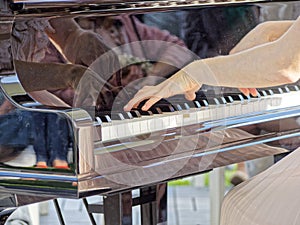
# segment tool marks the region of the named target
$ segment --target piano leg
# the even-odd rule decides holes
[[[104,215],[105,225],[132,225],[132,195],[131,190],[127,192],[119,193],[111,195],[105,196],[103,201],[104,211]]]
[[[210,173],[210,181],[209,185],[210,191],[210,215],[211,225],[219,225],[220,222],[221,206],[224,197],[225,189],[225,182],[224,178],[225,168],[223,167],[213,169]]]
[[[159,184],[159,185],[143,188],[140,189],[140,197],[143,202],[143,198],[148,199],[148,203],[141,204],[141,217],[142,225],[157,225],[155,224],[163,225],[167,224],[167,183]],[[151,200],[151,196],[153,196],[152,201]]]
[[[61,209],[59,205],[59,203],[57,199],[54,199],[53,202],[58,218],[58,219],[60,223],[60,225],[65,225],[64,219],[63,216]]]

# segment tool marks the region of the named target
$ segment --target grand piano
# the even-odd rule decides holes
[[[260,88],[258,97],[244,96],[235,87],[221,87],[203,86],[197,93],[195,101],[186,101],[182,95],[161,100],[148,111],[143,111],[138,107],[129,112],[123,112],[123,107],[142,86],[156,84],[193,60],[227,54],[243,36],[258,24],[266,20],[293,19],[300,15],[300,8],[297,1],[282,1],[212,0],[148,1],[90,0],[0,0],[0,54],[1,116],[0,145],[0,188],[1,224],[5,223],[8,216],[19,206],[60,198],[79,198],[85,200],[88,196],[103,195],[103,204],[90,205],[85,202],[93,223],[92,212],[104,212],[106,224],[132,224],[131,207],[140,204],[142,224],[167,224],[167,182],[173,180],[206,172],[228,165],[262,157],[289,153],[299,146],[300,87],[298,83],[275,87]],[[132,190],[139,190],[139,196],[132,196]]]

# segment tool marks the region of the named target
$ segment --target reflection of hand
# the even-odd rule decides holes
[[[174,95],[181,94],[185,94],[185,97],[189,100],[195,99],[195,92],[202,86],[187,74],[181,71],[180,71],[174,75],[170,78],[159,84],[155,86],[146,86],[139,91],[138,92],[133,99],[129,101],[129,102],[124,108],[125,111],[129,111],[132,107],[137,107],[140,102],[144,100],[149,99],[142,108],[142,110],[147,110],[154,104],[158,101],[163,98],[167,98]]]

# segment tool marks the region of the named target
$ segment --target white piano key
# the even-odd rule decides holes
[[[181,111],[182,112],[179,112],[176,116],[176,123],[178,127],[184,126],[183,125],[183,118],[182,113],[185,113]]]
[[[127,124],[124,120],[124,123],[122,120],[122,123],[117,123],[120,121],[115,122],[118,124],[114,124],[113,129],[114,127],[114,131],[117,135],[117,138],[120,138],[125,137],[129,135],[129,130],[128,123],[129,125],[128,121]]]
[[[220,119],[225,118],[225,105],[218,105],[217,107],[216,105],[215,112],[215,119]]]
[[[113,122],[111,127],[110,125],[110,139],[114,139],[113,140],[118,138],[117,131],[117,130],[114,123]]]
[[[149,132],[148,125],[148,119],[152,119],[148,117],[151,117],[149,116],[143,116],[139,119],[141,119],[140,122],[140,130],[142,134],[145,133]]]
[[[128,127],[132,130],[130,130],[130,134],[133,136],[137,135],[141,133],[141,128],[140,119],[142,118],[134,118],[132,122],[130,120],[130,123],[132,123],[132,126]]]
[[[241,113],[242,115],[247,114],[250,112],[249,107],[250,106],[248,101],[241,104]]]
[[[224,114],[225,118],[227,118],[231,116],[231,111],[233,107],[231,103],[227,104],[224,110]]]
[[[169,116],[169,124],[168,128],[172,128],[177,127],[176,118],[176,116],[174,114],[173,112],[173,114]]]
[[[103,141],[112,139],[111,138],[111,134],[110,136],[111,130],[111,123],[102,123],[101,126],[101,140]]]

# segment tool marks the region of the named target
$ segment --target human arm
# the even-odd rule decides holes
[[[142,100],[149,99],[144,105],[143,110],[147,110],[157,101],[162,98],[169,97],[173,94],[172,83],[182,83],[181,88],[176,94],[188,93],[188,96],[191,97],[193,89],[189,88],[194,84],[197,84],[199,88],[204,84],[220,86],[243,88],[257,88],[262,87],[275,86],[294,82],[298,80],[300,75],[300,43],[297,38],[300,34],[300,16],[283,35],[275,41],[266,43],[237,53],[226,56],[222,56],[194,61],[175,74],[173,78],[167,80],[158,85],[151,88],[147,87],[139,91],[136,95],[123,109],[129,110],[134,106],[138,105]],[[187,80],[189,84],[183,84]],[[188,77],[188,79],[184,79],[181,77]]]
[[[259,45],[274,41],[281,37],[290,27],[294,22],[295,21],[269,21],[262,23],[257,26],[246,35],[230,52],[230,54],[234,54],[251,48]],[[257,92],[255,88],[239,88],[239,89],[243,94],[247,96],[250,94],[253,96],[257,96]]]
[[[281,37],[292,25],[295,21],[288,20],[286,21],[270,21],[264,22],[258,25],[248,33],[242,39],[230,52],[230,54],[234,54],[250,48],[270,42],[274,41]]]

